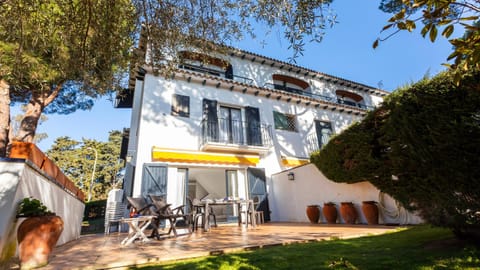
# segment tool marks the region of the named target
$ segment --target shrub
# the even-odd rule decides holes
[[[402,203],[408,210],[416,210],[428,222],[434,225],[452,228],[457,234],[468,233],[480,229],[480,143],[480,77],[478,73],[466,76],[459,86],[454,84],[451,74],[443,73],[430,80],[423,80],[407,88],[392,93],[379,108],[368,114],[366,118],[331,140],[322,151],[312,155],[311,159],[326,176],[334,181],[351,183],[367,180]]]

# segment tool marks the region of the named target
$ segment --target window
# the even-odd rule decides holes
[[[243,144],[243,126],[241,110],[237,108],[232,108],[224,106],[220,106],[219,124],[220,138],[220,142],[239,144]]]
[[[175,116],[188,117],[189,117],[189,96],[186,96],[174,94],[172,98],[172,101],[171,114]]]
[[[285,114],[274,111],[273,113],[274,115],[274,121],[275,129],[291,131],[296,131],[296,119],[294,115]]]
[[[315,120],[315,127],[317,135],[319,149],[320,149],[325,145],[327,144],[331,137],[333,133],[332,125],[331,122],[322,121],[318,120]]]

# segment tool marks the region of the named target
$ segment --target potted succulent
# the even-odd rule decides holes
[[[59,238],[63,230],[63,226],[64,224],[61,218],[49,210],[42,202],[34,198],[31,197],[25,198],[19,204],[17,212],[17,218],[26,218],[19,226],[17,230],[17,234],[19,257],[22,270],[23,269],[29,269],[43,266],[48,264],[48,257]]]

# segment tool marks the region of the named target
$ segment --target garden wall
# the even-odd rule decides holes
[[[15,219],[18,204],[24,197],[33,197],[38,199],[42,202],[52,211],[62,218],[64,222],[64,229],[57,243],[59,245],[79,238],[84,210],[84,203],[74,194],[49,176],[28,160],[20,159],[0,159],[0,260],[0,264],[15,255],[17,246],[16,237],[16,229],[23,219]]]
[[[269,199],[272,221],[289,222],[309,222],[306,213],[306,205],[318,205],[323,209],[323,203],[330,202],[334,202],[337,207],[338,216],[337,223],[344,223],[340,216],[340,202],[353,202],[358,214],[358,223],[366,224],[367,223],[361,209],[362,201],[374,201],[379,202],[379,224],[418,224],[423,222],[421,218],[413,214],[408,212],[403,208],[398,206],[396,202],[388,195],[380,192],[378,189],[368,182],[364,182],[352,184],[338,183],[332,181],[328,179],[312,164],[307,164],[273,175],[269,182]],[[288,180],[288,173],[294,173],[294,180]],[[321,214],[320,222],[326,223],[325,217]]]

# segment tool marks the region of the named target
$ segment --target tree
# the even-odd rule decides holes
[[[139,14],[139,22],[143,29],[143,33],[146,44],[142,44],[143,48],[148,48],[147,64],[155,70],[161,69],[167,55],[172,63],[178,60],[176,54],[178,49],[195,48],[202,52],[222,51],[223,46],[240,39],[246,34],[255,37],[254,24],[263,23],[271,28],[276,27],[282,28],[294,55],[289,60],[294,61],[302,53],[304,46],[304,40],[308,38],[317,42],[321,41],[324,34],[324,30],[334,24],[336,17],[329,8],[329,4],[334,0],[326,0],[312,1],[306,0],[278,1],[228,0],[223,1],[211,0],[194,1],[172,0],[133,0]],[[145,58],[143,53],[138,53],[138,63],[142,64]]]
[[[47,156],[57,164],[68,178],[74,182],[85,194],[89,192],[92,172],[95,159],[95,155],[93,151],[90,147],[95,149],[98,153],[97,164],[95,171],[92,189],[93,200],[101,199],[105,199],[108,192],[112,187],[121,184],[116,182],[116,175],[123,166],[123,161],[119,160],[122,131],[110,131],[108,142],[100,142],[95,140],[83,139],[82,142],[76,141],[68,137],[61,137],[57,138],[51,148],[46,152]]]
[[[8,140],[9,101],[27,103],[27,110],[20,126],[17,140],[29,142],[33,140],[41,113],[48,107],[50,111],[68,113],[78,109],[89,109],[94,102],[79,102],[78,97],[95,97],[118,88],[122,85],[119,77],[127,68],[129,51],[133,40],[135,9],[128,0],[67,1],[45,0],[10,0],[0,3],[0,95],[2,99],[0,106],[0,154],[4,155]],[[58,106],[52,105],[56,99]]]
[[[366,118],[332,139],[321,151],[312,155],[311,160],[332,181],[352,183],[362,181],[369,181],[383,192],[388,193],[410,210],[417,210],[424,219],[434,225],[449,227],[458,235],[472,234],[480,241],[480,164],[480,79],[480,72],[465,74],[460,85],[454,84],[454,76],[451,72],[441,74],[430,80],[424,80],[393,93],[385,100],[380,107],[368,114]]]
[[[241,38],[243,34],[254,34],[252,23],[262,22],[270,26],[284,27],[285,36],[289,41],[295,57],[302,53],[305,38],[321,41],[324,29],[335,22],[335,16],[330,13],[328,7],[332,0],[309,1],[305,0],[283,1],[272,1],[230,0],[222,1],[210,0],[194,1],[172,0],[121,0],[71,1],[49,0],[9,0],[0,2],[0,80],[0,148],[0,155],[4,155],[8,140],[8,127],[10,96],[15,101],[28,102],[28,109],[20,127],[20,132],[16,139],[29,142],[33,140],[40,114],[51,106],[61,93],[68,92],[85,96],[94,97],[121,88],[122,75],[130,58],[129,51],[133,40],[138,39],[138,30],[142,28],[148,44],[140,44],[149,50],[148,64],[158,70],[163,62],[165,54],[174,55],[179,48],[195,46],[203,50],[220,50],[215,44],[223,44]],[[73,102],[58,102],[57,110],[69,105],[65,113],[78,109],[88,109],[92,104],[79,104],[77,99],[69,99]],[[141,52],[135,56],[132,66],[144,64],[145,59]]]
[[[24,116],[23,114],[18,114],[13,117],[13,121],[11,121],[10,131],[12,135],[9,135],[9,137],[15,137],[18,132],[19,132],[20,126],[21,123]],[[36,133],[34,137],[33,142],[36,143],[36,144],[45,139],[49,137],[47,133]],[[44,122],[48,120],[48,117],[44,114],[43,113],[40,117],[38,125],[39,124],[40,125]],[[22,104],[21,109],[25,114],[26,110],[26,106]]]
[[[406,30],[410,32],[416,29],[418,21],[423,24],[421,35],[424,37],[428,36],[433,43],[436,40],[440,31],[442,36],[448,39],[454,33],[455,27],[463,27],[465,35],[459,38],[453,38],[449,40],[454,49],[453,53],[448,56],[447,60],[454,59],[454,64],[449,66],[453,69],[457,69],[455,81],[459,81],[463,73],[469,69],[480,69],[480,27],[478,22],[480,11],[480,2],[477,0],[447,0],[443,1],[433,0],[382,0],[379,8],[385,12],[395,14],[389,20],[388,24],[384,26],[383,31],[392,30],[393,32],[383,38],[378,38],[374,43],[373,48],[378,47],[379,41],[383,41],[400,31]]]

